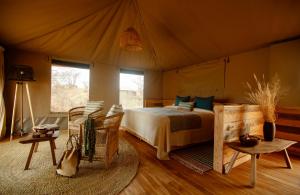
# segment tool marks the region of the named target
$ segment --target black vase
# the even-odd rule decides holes
[[[275,137],[276,127],[274,122],[264,122],[263,129],[264,140],[267,141],[273,141],[273,140]]]

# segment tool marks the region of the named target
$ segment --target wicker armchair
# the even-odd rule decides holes
[[[83,129],[83,125],[86,119],[91,116],[95,117],[99,117],[104,115],[103,112],[103,101],[89,101],[86,106],[82,106],[73,108],[69,110],[68,115],[68,135],[79,135],[81,129]]]
[[[90,114],[92,115],[88,116],[95,120],[94,121],[94,128],[96,132],[95,155],[94,153],[93,160],[96,161],[101,161],[103,160],[105,164],[105,167],[108,168],[113,160],[114,156],[118,154],[119,140],[119,129],[122,118],[124,113],[120,112],[110,116],[104,116],[100,117],[95,114]],[[84,144],[84,128],[81,128],[80,137],[80,142]],[[88,160],[88,156],[85,156],[83,150],[82,155],[82,160]],[[84,151],[84,147],[83,145],[83,149]]]

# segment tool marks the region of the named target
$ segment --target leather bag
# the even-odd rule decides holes
[[[68,177],[72,177],[75,176],[79,169],[79,165],[81,157],[81,145],[80,147],[78,136],[73,135],[71,136],[70,136],[66,144],[66,148],[61,158],[57,167],[56,173],[60,175]]]

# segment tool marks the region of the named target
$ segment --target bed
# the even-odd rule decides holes
[[[189,145],[213,140],[214,130],[214,115],[213,111],[201,109],[195,109],[192,111],[179,110],[176,106],[160,107],[130,109],[126,109],[122,125],[125,130],[143,140],[153,146],[157,149],[157,158],[163,160],[169,160],[168,153],[172,150],[176,148]]]

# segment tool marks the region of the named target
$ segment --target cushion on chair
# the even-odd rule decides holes
[[[95,111],[104,107],[104,101],[88,101],[85,107],[83,115],[84,118],[87,118],[89,114],[90,114]]]
[[[123,108],[122,105],[119,105],[116,104],[112,105],[112,106],[106,116],[110,116],[118,113],[123,112]]]
[[[114,104],[110,109],[106,116],[106,117],[111,116],[118,113],[123,112],[123,110],[122,105],[120,105]],[[112,124],[116,122],[115,119],[117,118],[111,118],[109,119],[105,119],[104,124],[104,126],[107,126]]]

